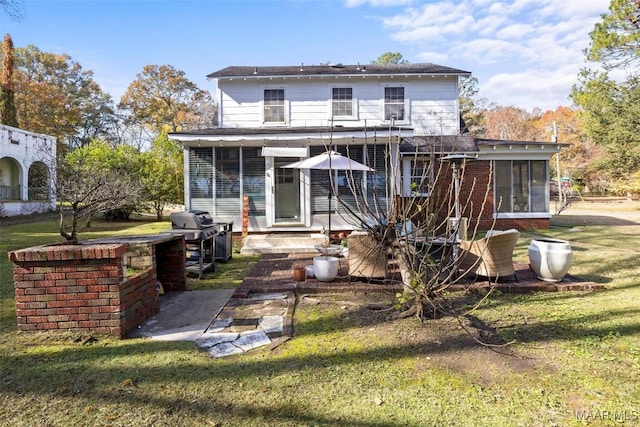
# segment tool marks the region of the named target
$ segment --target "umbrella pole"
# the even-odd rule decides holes
[[[330,240],[331,232],[331,217],[332,197],[332,189],[330,189],[329,195],[329,199],[328,203],[329,207],[328,216],[328,234]]]
[[[331,163],[332,159],[331,152],[329,154],[329,174],[330,184],[329,199],[328,203],[329,207],[328,216],[328,233],[329,243],[331,243],[331,215],[332,199],[334,184],[333,178],[332,167]]]
[[[332,206],[333,184],[333,176],[331,167],[330,165],[329,172],[329,177],[330,183],[329,181],[330,186],[328,194],[329,199],[328,202],[328,233],[329,241],[331,238],[331,226]]]

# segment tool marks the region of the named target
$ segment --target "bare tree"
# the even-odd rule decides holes
[[[21,21],[24,16],[24,6],[22,0],[0,0],[0,9],[11,19],[15,21]]]
[[[431,138],[435,143],[430,146],[414,146],[400,157],[401,141],[390,135],[385,152],[385,178],[393,185],[376,187],[369,178],[363,179],[355,172],[344,172],[351,193],[346,196],[335,190],[339,202],[348,213],[344,215],[355,227],[364,229],[376,244],[372,252],[381,251],[390,254],[398,268],[403,291],[398,294],[398,316],[404,317],[414,315],[422,319],[447,315],[460,317],[469,312],[469,307],[460,307],[446,296],[452,285],[472,287],[473,280],[460,280],[468,272],[460,270],[462,253],[458,249],[455,239],[461,237],[462,217],[469,219],[476,225],[469,232],[469,238],[476,234],[478,221],[487,204],[491,179],[481,183],[466,173],[467,164],[457,165],[456,171],[449,162],[441,160],[443,148],[438,142],[438,137]],[[411,170],[401,173],[400,158],[411,165]],[[458,191],[462,187],[466,188],[464,192]],[[381,170],[379,162],[376,169]],[[473,201],[482,201],[476,205]]]
[[[135,172],[135,157],[128,146],[120,146],[113,148],[102,142],[94,142],[89,145],[69,153],[62,159],[58,161],[58,171],[56,185],[57,198],[63,207],[68,206],[68,209],[60,208],[59,232],[68,241],[76,243],[78,239],[79,220],[84,216],[113,210],[140,200],[141,187],[140,181]]]

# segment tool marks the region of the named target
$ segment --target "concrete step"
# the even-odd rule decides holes
[[[267,253],[309,253],[318,252],[313,246],[322,244],[326,241],[326,237],[319,233],[279,233],[275,234],[260,234],[250,235],[244,238],[243,245],[240,252],[245,255],[257,255]]]

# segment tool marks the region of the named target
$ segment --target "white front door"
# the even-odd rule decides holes
[[[288,225],[295,226],[299,226],[304,224],[303,208],[301,194],[301,173],[300,169],[284,168],[281,167],[296,160],[290,157],[273,157],[267,160],[267,167],[268,175],[271,179],[271,192],[270,203],[268,203],[268,215],[271,219],[272,226],[283,226]]]

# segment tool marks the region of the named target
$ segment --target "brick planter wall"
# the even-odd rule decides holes
[[[14,282],[18,328],[23,331],[46,330],[62,330],[89,331],[123,337],[143,323],[157,312],[159,306],[156,284],[159,279],[165,281],[171,290],[184,290],[186,286],[186,272],[184,262],[184,240],[164,237],[142,241],[130,238],[89,242],[77,245],[46,245],[14,251],[8,254],[9,260],[14,263]],[[136,274],[127,276],[127,268],[135,267]],[[158,264],[162,265],[161,270],[166,277],[158,274]]]

